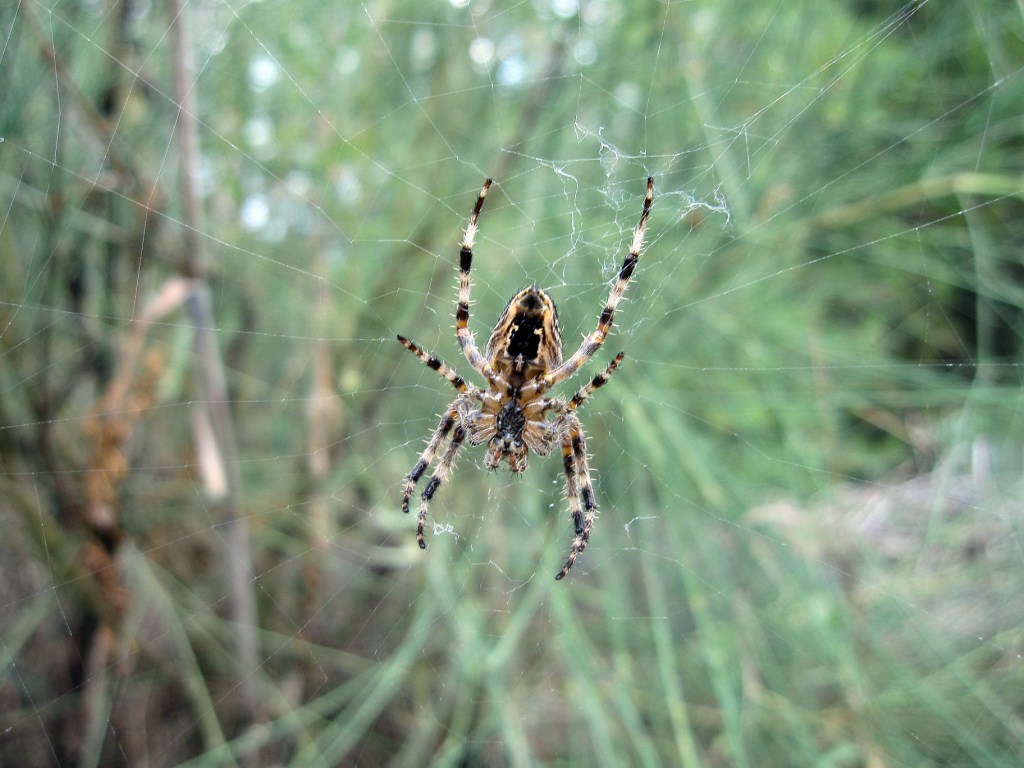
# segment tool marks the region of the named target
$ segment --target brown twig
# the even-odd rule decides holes
[[[252,672],[258,668],[257,614],[253,582],[251,546],[247,521],[239,506],[240,481],[235,437],[223,367],[215,336],[216,331],[208,285],[202,277],[206,268],[203,252],[203,225],[197,190],[199,160],[195,97],[188,50],[187,19],[182,0],[168,0],[175,100],[179,107],[177,130],[179,142],[184,234],[183,273],[191,279],[186,308],[195,330],[194,345],[197,372],[196,381],[201,390],[200,402],[194,413],[193,429],[206,489],[217,514],[226,524],[225,556],[228,572],[231,612],[235,633],[235,650],[240,672],[238,686],[243,719],[253,724],[261,719],[259,698],[254,688]]]

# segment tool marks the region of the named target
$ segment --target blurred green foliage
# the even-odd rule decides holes
[[[0,19],[0,507],[5,578],[0,597],[0,762],[24,765],[363,765],[1012,766],[1024,761],[1021,358],[1024,329],[1020,220],[1024,191],[1024,28],[1018,3],[857,1],[624,3],[204,2],[185,6],[196,115],[178,110],[165,4],[58,0],[4,5]],[[535,461],[522,479],[484,473],[472,448],[435,499],[428,552],[415,549],[414,522],[399,513],[400,487],[452,390],[392,341],[405,333],[467,373],[452,334],[457,239],[482,178],[495,176],[477,244],[472,327],[482,341],[509,295],[532,280],[553,292],[569,345],[591,329],[634,226],[648,173],[657,188],[647,247],[611,339],[589,368],[625,349],[627,362],[584,412],[601,511],[591,545],[564,582],[552,581],[571,539],[557,460]],[[251,537],[256,628],[232,622],[226,525],[204,484],[192,323],[180,307],[145,325],[139,319],[182,273],[187,230],[199,231],[238,447],[239,509]],[[187,121],[198,129],[203,220],[194,223],[183,202],[179,136]],[[235,651],[246,634],[259,645],[255,669]]]

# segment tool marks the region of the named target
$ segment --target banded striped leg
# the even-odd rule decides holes
[[[579,389],[570,400],[568,404],[568,410],[573,411],[583,404],[590,395],[608,381],[624,357],[624,353],[620,352],[616,356],[609,364],[604,371],[596,376],[587,384]]]
[[[471,388],[462,377],[458,376],[453,369],[446,365],[443,361],[429,353],[405,337],[398,335],[397,340],[420,359],[426,365],[451,383],[459,393],[464,393]]]
[[[586,443],[582,428],[576,416],[570,413],[570,431],[567,439],[562,442],[563,461],[566,478],[566,491],[575,530],[575,534],[567,561],[555,578],[559,580],[565,577],[578,557],[586,548],[596,515],[597,507],[586,456]]]
[[[620,352],[608,365],[604,371],[596,376],[589,382],[578,390],[570,400],[566,403],[559,398],[547,398],[539,400],[524,406],[524,411],[527,415],[528,420],[541,419],[544,411],[565,407],[569,412],[574,411],[587,400],[592,393],[607,382],[624,358],[624,353]]]
[[[470,275],[473,256],[473,244],[478,228],[478,221],[481,210],[492,180],[487,178],[482,188],[470,217],[460,251],[459,297],[456,310],[456,326],[457,340],[467,359],[474,369],[492,383],[495,378],[493,373],[477,346],[473,335],[468,326],[471,288]]]
[[[404,513],[409,514],[409,502],[416,484],[426,470],[433,462],[439,447],[451,430],[457,419],[457,410],[450,407],[448,411],[441,419],[427,446],[406,478],[402,507]]]
[[[540,377],[522,390],[523,395],[543,392],[574,374],[582,365],[586,363],[601,346],[611,329],[616,309],[627,287],[639,258],[642,248],[653,197],[653,177],[647,179],[647,189],[640,220],[634,232],[630,249],[622,264],[616,282],[600,315],[597,329],[587,336],[578,350],[555,369]]]
[[[451,440],[434,473],[428,482],[421,496],[418,519],[417,534],[417,541],[421,549],[426,549],[426,543],[424,537],[424,529],[430,501],[438,488],[448,475],[453,465],[456,453],[466,436],[465,430],[460,426],[455,429]]]

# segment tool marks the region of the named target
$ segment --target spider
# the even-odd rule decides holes
[[[446,438],[451,437],[420,497],[416,538],[421,549],[425,549],[424,528],[431,500],[452,469],[459,447],[468,440],[470,445],[486,444],[485,466],[493,471],[506,459],[511,472],[519,474],[527,469],[530,451],[544,457],[557,446],[561,447],[566,494],[575,532],[567,560],[555,579],[564,578],[588,544],[597,509],[587,458],[586,442],[577,410],[592,393],[608,381],[625,356],[620,352],[601,372],[568,399],[545,396],[549,390],[578,371],[602,345],[611,329],[616,308],[626,289],[641,252],[653,197],[653,178],[648,178],[642,213],[627,254],[599,318],[597,328],[585,338],[578,350],[563,361],[561,334],[556,306],[547,292],[533,285],[517,292],[507,304],[481,354],[469,325],[473,243],[478,230],[478,219],[492,180],[487,178],[473,208],[461,247],[459,262],[459,293],[455,317],[457,341],[470,365],[488,384],[484,390],[466,381],[441,360],[402,335],[396,337],[401,344],[451,384],[459,394],[446,409],[421,456],[405,478],[402,512],[409,513],[414,487],[435,460]]]

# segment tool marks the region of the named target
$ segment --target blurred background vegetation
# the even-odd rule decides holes
[[[309,0],[21,0],[0,6],[0,610],[0,762],[12,765],[363,765],[1008,766],[1024,764],[1024,544],[1022,540],[1024,53],[1020,4],[1006,0],[796,0],[792,2],[574,0],[327,3]],[[393,341],[406,333],[468,374],[452,334],[458,236],[483,178],[495,177],[478,240],[472,326],[481,339],[512,292],[533,281],[556,296],[568,345],[592,328],[637,219],[647,174],[657,182],[647,247],[610,341],[587,370],[593,374],[622,348],[627,362],[584,412],[601,511],[590,547],[564,582],[553,581],[572,539],[557,459],[536,460],[522,479],[481,471],[480,450],[466,449],[454,477],[435,497],[427,552],[415,547],[415,522],[399,512],[401,484],[452,391]]]

